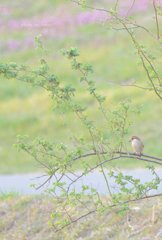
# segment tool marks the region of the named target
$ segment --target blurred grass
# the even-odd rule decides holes
[[[161,119],[162,105],[153,92],[148,92],[138,89],[130,87],[120,87],[121,82],[133,79],[137,80],[137,84],[147,81],[146,75],[141,67],[141,65],[137,64],[138,60],[128,36],[121,31],[117,32],[111,30],[102,25],[87,24],[77,27],[63,38],[57,38],[49,36],[43,37],[43,42],[46,50],[45,54],[38,50],[34,45],[28,48],[27,46],[19,50],[14,50],[3,49],[2,58],[2,62],[15,62],[36,66],[42,57],[48,61],[53,72],[65,83],[72,83],[78,90],[78,98],[84,103],[88,103],[90,116],[99,126],[103,127],[101,117],[97,110],[97,105],[85,92],[85,86],[79,83],[79,74],[71,70],[70,63],[61,55],[60,50],[67,47],[76,46],[80,49],[81,55],[81,60],[89,62],[94,66],[94,73],[92,77],[95,81],[101,93],[107,97],[105,107],[107,110],[112,109],[114,105],[125,99],[132,99],[133,105],[138,106],[143,105],[141,114],[134,117],[135,123],[130,129],[127,137],[129,139],[131,135],[139,135],[144,140],[145,146],[145,153],[157,156],[162,156],[161,140],[161,129],[162,131]],[[73,116],[70,112],[66,111],[66,114],[61,114],[53,110],[53,105],[47,93],[43,91],[39,88],[35,88],[27,84],[13,80],[7,80],[0,77],[0,84],[1,91],[0,96],[0,173],[12,173],[19,172],[42,171],[31,157],[22,152],[18,152],[12,145],[16,142],[16,135],[26,134],[33,138],[37,136],[43,136],[49,140],[69,142],[73,135],[83,135],[83,132],[88,137],[83,128]],[[39,18],[50,13],[63,5],[73,13],[80,11],[86,11],[75,6],[68,5],[65,1],[46,1],[42,0],[33,4],[27,12],[22,11],[22,6],[30,6],[31,1],[19,3],[18,1],[14,1],[12,14],[7,18],[16,19],[30,18],[32,17]],[[9,39],[17,39],[22,40],[29,36],[34,38],[40,31],[37,29],[26,29],[11,31],[7,30],[0,36],[0,40],[5,41]],[[138,167],[142,165],[132,160],[127,160],[114,163],[118,166],[123,167]],[[138,35],[141,41],[143,40],[145,44],[152,47],[152,51],[158,52],[153,48],[154,44],[150,37],[144,39],[140,31],[138,31]],[[150,27],[151,16],[146,16],[147,23]],[[0,2],[9,8],[9,1]],[[131,150],[129,144],[127,149]],[[144,17],[142,21],[146,21]]]

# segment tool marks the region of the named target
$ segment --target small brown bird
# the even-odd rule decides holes
[[[139,137],[135,136],[132,136],[131,140],[130,140],[134,153],[138,155],[141,155],[143,151],[144,145]]]

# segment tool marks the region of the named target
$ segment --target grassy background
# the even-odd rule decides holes
[[[80,49],[81,55],[81,60],[89,62],[94,66],[94,71],[93,77],[101,93],[107,97],[105,104],[107,110],[112,109],[114,105],[125,99],[131,99],[134,106],[142,106],[140,115],[134,116],[134,125],[129,129],[128,138],[132,135],[140,135],[145,144],[145,153],[158,156],[162,156],[161,139],[161,134],[162,126],[161,121],[162,113],[162,106],[160,101],[153,92],[148,92],[138,89],[130,87],[121,87],[120,83],[134,78],[140,85],[148,80],[142,68],[138,63],[138,59],[134,52],[133,46],[128,36],[122,31],[113,31],[107,28],[107,25],[99,24],[75,24],[75,17],[79,14],[88,11],[66,1],[23,1],[21,2],[16,0],[12,3],[9,1],[1,1],[1,8],[6,9],[2,15],[3,26],[0,37],[1,62],[15,62],[27,64],[34,66],[38,64],[41,57],[46,58],[55,74],[66,83],[71,83],[78,88],[78,98],[89,105],[89,111],[91,116],[98,125],[102,123],[101,115],[98,113],[96,103],[86,94],[84,84],[80,88],[79,81],[79,76],[71,70],[70,63],[60,54],[60,49],[76,46]],[[84,130],[73,117],[71,113],[67,111],[65,115],[53,110],[53,104],[45,91],[15,80],[7,80],[1,77],[0,84],[0,173],[9,173],[39,171],[41,170],[33,160],[33,159],[23,152],[19,152],[12,146],[16,141],[16,136],[20,134],[26,134],[33,138],[37,136],[42,136],[52,141],[62,141],[69,142],[73,135],[80,135],[84,134]],[[36,26],[42,21],[56,15],[59,21],[66,21],[62,25],[58,25],[56,29],[50,27],[47,33],[48,27]],[[140,41],[151,47],[151,51],[158,56],[160,55],[154,44],[154,41],[149,37],[143,37],[144,33],[138,30],[137,35]],[[155,31],[152,22],[152,15],[149,10],[145,15],[138,13],[138,21],[147,25],[151,30]],[[37,49],[34,43],[34,39],[38,34],[42,34],[42,39],[46,50],[45,53]],[[138,167],[139,163],[132,161],[127,161],[116,163],[122,167]],[[69,25],[66,24],[67,19],[71,19]],[[130,150],[129,143],[127,148]]]

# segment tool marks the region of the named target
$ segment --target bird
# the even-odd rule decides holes
[[[133,150],[135,154],[141,156],[142,153],[144,148],[144,145],[140,138],[136,136],[132,136],[131,140],[130,140]]]

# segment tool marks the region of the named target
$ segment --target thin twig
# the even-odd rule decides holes
[[[162,161],[162,158],[157,157],[144,154],[141,154],[141,156],[153,159]],[[117,151],[113,153],[121,154],[125,154],[129,155],[138,156],[137,154],[129,152],[121,152]]]
[[[159,26],[158,15],[156,3],[156,0],[153,0],[153,6],[155,14],[156,27],[157,31],[157,38],[159,41],[160,37],[160,33]]]
[[[154,91],[154,89],[150,87],[149,89],[149,87],[145,87],[134,84],[122,84],[119,86],[130,87],[135,87],[143,90]],[[157,88],[158,93],[159,92],[162,92],[162,90],[161,90]]]
[[[114,9],[115,9],[116,12],[118,7],[119,1],[120,0],[116,0]]]
[[[131,5],[129,9],[128,10],[126,15],[128,15],[133,8],[136,0],[133,0]]]

